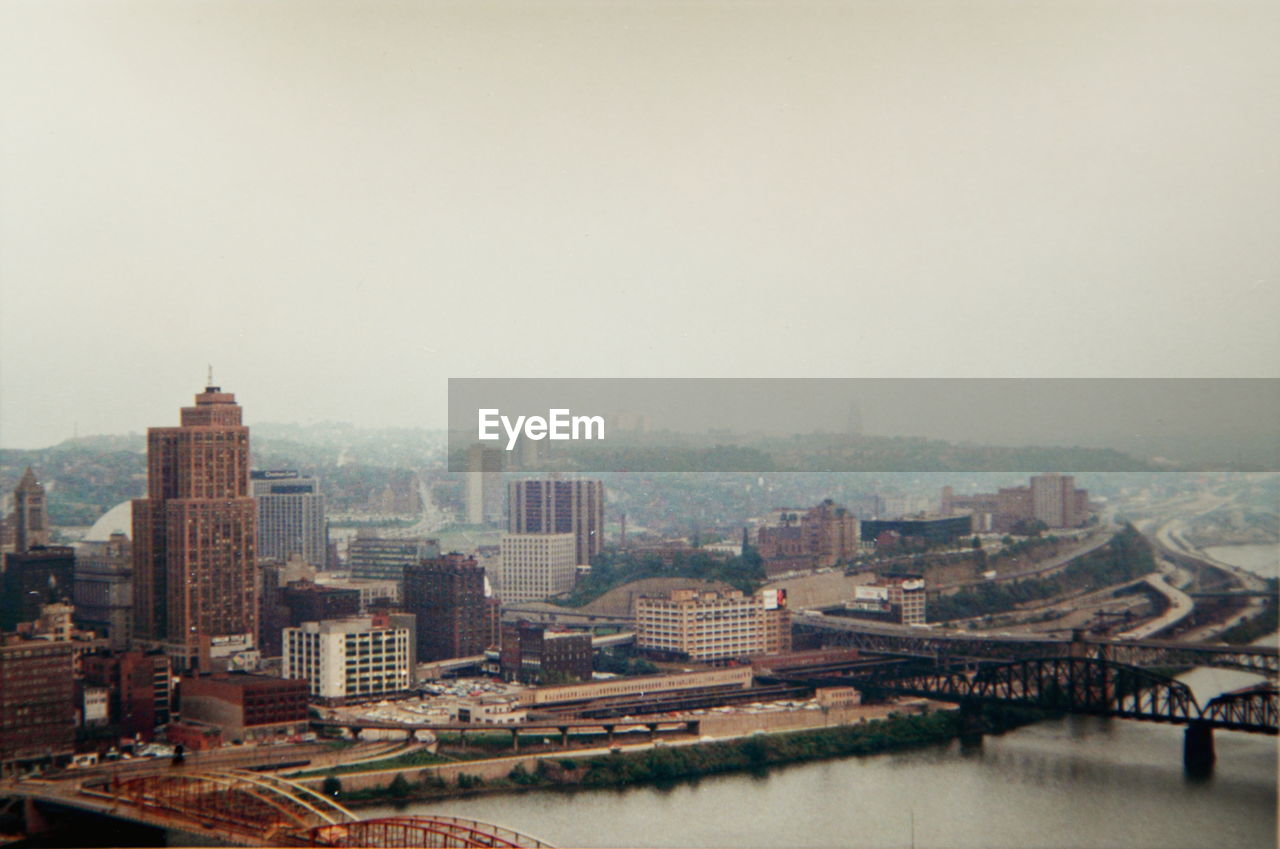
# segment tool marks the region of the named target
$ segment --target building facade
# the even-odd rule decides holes
[[[133,634],[133,612],[132,545],[127,535],[120,532],[113,532],[107,540],[77,542],[75,547],[74,588],[75,619],[83,627],[92,629],[104,635],[113,650],[123,651],[129,647]]]
[[[86,683],[107,688],[109,695],[109,716],[111,722],[120,726],[123,735],[151,741],[157,728],[169,723],[172,704],[172,677],[169,657],[161,652],[128,651],[87,654],[81,658],[81,674]]]
[[[907,519],[871,520],[862,522],[861,529],[863,540],[869,543],[877,542],[883,533],[894,533],[900,539],[914,539],[934,545],[946,545],[968,537],[973,533],[972,523],[969,515],[946,517],[924,517]]]
[[[635,601],[636,643],[638,648],[654,653],[698,661],[717,661],[790,651],[791,645],[789,612],[786,607],[785,590],[767,590],[749,596],[739,591],[706,591],[683,589],[659,595],[637,597]]]
[[[498,592],[503,601],[510,603],[538,600],[571,591],[575,585],[577,572],[577,540],[574,534],[509,534],[501,536],[500,570]]]
[[[855,597],[845,604],[846,612],[856,617],[909,625],[926,623],[926,584],[921,575],[900,575],[879,577],[873,584],[855,586]]]
[[[466,523],[475,525],[500,523],[502,515],[502,476],[505,458],[503,449],[476,443],[469,447],[467,458],[466,495]]]
[[[309,728],[308,701],[308,682],[295,677],[278,678],[242,673],[184,677],[178,684],[184,722],[194,722],[219,728],[224,738],[252,741],[303,733]]]
[[[603,549],[604,535],[604,486],[600,480],[578,480],[533,479],[508,482],[508,532],[514,534],[573,534],[575,538],[575,555],[577,564],[586,564]]]
[[[401,608],[417,617],[417,660],[426,662],[478,655],[498,642],[498,610],[496,601],[487,589],[486,573],[473,558],[455,552],[424,560],[406,571]]]
[[[293,556],[299,556],[312,565],[323,569],[327,564],[328,540],[324,495],[319,491],[319,481],[294,470],[262,470],[251,472],[251,492],[257,503],[257,556],[261,561],[266,559],[284,561]]]
[[[14,549],[18,554],[36,546],[48,546],[51,542],[49,522],[44,488],[37,480],[32,469],[28,466],[14,491]]]
[[[76,705],[73,665],[73,648],[70,642],[23,638],[13,634],[0,636],[0,772],[7,772],[12,764],[49,758],[56,760],[74,752]]]
[[[135,631],[138,639],[169,652],[179,670],[213,668],[213,660],[253,649],[258,614],[255,549],[257,507],[249,492],[249,429],[241,423],[241,409],[231,394],[211,385],[195,398],[195,406],[182,408],[179,426],[148,429],[148,497],[134,501],[133,524]]]
[[[407,692],[412,684],[408,628],[392,627],[384,617],[373,616],[303,623],[300,627],[284,629],[284,676],[292,678],[306,679],[309,693],[317,698],[334,701],[358,701]]]
[[[562,684],[574,681],[590,680],[592,675],[592,635],[587,632],[547,628],[522,621],[517,623],[507,623],[502,626],[500,657],[501,672],[504,679],[529,684]]]
[[[757,549],[768,575],[836,566],[853,558],[858,554],[859,538],[859,520],[848,510],[828,499],[808,510],[775,510],[775,520],[757,532]]]
[[[421,537],[395,538],[377,536],[372,532],[362,528],[348,545],[348,561],[351,577],[356,579],[402,581],[406,567],[427,558],[439,556],[438,540]]]
[[[24,551],[4,554],[0,574],[0,631],[13,631],[20,623],[37,621],[44,605],[69,601],[73,598],[75,563],[75,550],[67,546],[33,546]]]

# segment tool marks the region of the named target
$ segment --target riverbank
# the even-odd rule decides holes
[[[502,776],[485,778],[477,773],[461,772],[449,780],[424,769],[415,782],[399,774],[389,784],[349,791],[338,790],[335,799],[349,808],[545,789],[597,788],[667,783],[672,781],[733,772],[757,773],[782,765],[909,750],[944,743],[968,734],[1002,732],[1046,718],[1041,711],[1002,709],[984,711],[978,724],[962,721],[958,710],[944,710],[912,715],[891,714],[885,718],[852,725],[779,733],[756,733],[743,738],[656,746],[640,750],[574,758],[572,752],[554,753],[517,762]],[[329,784],[330,793],[339,787]]]

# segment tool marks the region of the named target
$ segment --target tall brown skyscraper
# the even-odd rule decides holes
[[[249,493],[249,429],[241,424],[241,409],[232,394],[210,385],[195,398],[196,406],[181,408],[181,426],[148,429],[148,498],[135,500],[133,511],[133,538],[136,638],[160,648],[171,656],[177,669],[210,668],[211,661],[253,647],[257,616],[255,568],[256,503]]]

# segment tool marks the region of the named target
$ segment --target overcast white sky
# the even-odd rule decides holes
[[[443,426],[448,376],[1277,376],[1280,359],[1280,3],[1264,2],[563,2],[6,2],[0,11],[0,447],[39,447],[71,436],[174,424],[213,363],[217,381],[245,405],[247,420]]]

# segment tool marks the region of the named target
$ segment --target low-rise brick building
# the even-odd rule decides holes
[[[184,722],[194,721],[219,727],[225,738],[253,740],[305,732],[308,722],[308,681],[298,678],[284,679],[246,673],[226,674],[183,678],[179,685],[181,715]]]

